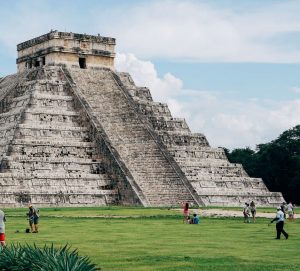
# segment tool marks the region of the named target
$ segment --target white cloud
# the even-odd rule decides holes
[[[167,98],[176,94],[182,87],[182,80],[176,77],[169,73],[166,73],[163,78],[159,78],[156,70],[153,63],[149,61],[143,61],[137,58],[135,55],[131,54],[118,53],[116,57],[115,64],[117,70],[122,71],[129,71],[133,74],[136,85],[141,86],[145,86],[149,87],[152,91],[152,95],[154,99],[159,100],[166,101],[166,97]]]
[[[249,146],[253,148],[258,144],[268,142],[278,137],[280,133],[300,123],[300,99],[280,102],[268,101],[257,99],[251,99],[243,101],[231,100],[221,95],[221,92],[212,92],[200,90],[192,90],[184,89],[181,80],[170,74],[160,79],[153,64],[148,61],[143,61],[130,54],[118,54],[117,59],[117,70],[129,72],[137,84],[141,86],[145,85],[149,86],[155,101],[167,102],[174,117],[185,117],[192,131],[204,133],[212,146],[223,146],[229,148],[244,147]]]
[[[127,52],[133,52],[140,57],[150,58],[155,57],[183,59],[191,61],[218,61],[233,62],[237,61],[258,62],[300,62],[300,47],[292,48],[287,35],[297,36],[300,31],[300,3],[294,1],[278,4],[270,4],[264,8],[237,12],[234,8],[223,8],[195,1],[153,1],[133,8],[119,15],[118,20],[111,22],[108,28],[118,39],[121,50]]]
[[[300,87],[297,87],[295,86],[291,88],[291,90],[292,92],[300,94]]]
[[[84,5],[84,1],[77,1],[71,8],[68,1],[61,1],[53,5],[53,1],[17,1],[9,10],[8,5],[0,10],[0,42],[10,48],[10,53],[15,54],[15,44],[47,32],[52,28],[63,31],[84,32],[94,34],[99,33],[117,38],[118,50],[124,52],[131,52],[140,57],[148,59],[154,57],[203,62],[209,61],[220,62],[300,62],[300,51],[297,38],[300,32],[300,1],[276,1],[263,4],[256,8],[237,8],[236,6],[226,7],[208,2],[204,2],[191,0],[183,1],[158,0],[137,2],[130,4],[123,5],[119,3],[108,5],[96,1],[93,5]]]

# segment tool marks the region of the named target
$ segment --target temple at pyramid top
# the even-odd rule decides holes
[[[110,37],[103,37],[99,35],[98,36],[68,32],[51,31],[51,32],[24,42],[17,45],[18,56],[17,61],[18,70],[19,72],[36,67],[47,65],[63,65],[69,67],[79,67],[83,69],[90,67],[107,67],[112,68],[114,67],[115,47],[115,39]]]

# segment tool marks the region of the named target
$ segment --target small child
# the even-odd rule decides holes
[[[193,224],[193,219],[189,216],[187,216],[186,223],[187,224]]]
[[[200,217],[196,214],[194,212],[193,217],[193,224],[199,224],[200,222]]]

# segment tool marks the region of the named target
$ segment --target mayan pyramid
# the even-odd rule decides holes
[[[115,38],[53,31],[49,33],[22,43],[17,46],[18,54],[17,62],[18,72],[0,79],[0,206],[24,206],[30,202],[39,206],[94,206],[111,205],[176,206],[184,201],[200,205],[226,205],[239,206],[246,202],[253,200],[259,205],[275,205],[283,201],[282,193],[270,192],[261,179],[249,177],[241,165],[229,163],[222,148],[210,148],[204,134],[192,134],[184,119],[173,118],[166,103],[153,102],[149,88],[136,86],[129,74],[114,71],[114,56]]]

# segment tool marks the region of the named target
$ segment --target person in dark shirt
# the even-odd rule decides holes
[[[38,233],[38,229],[39,215],[39,211],[30,204],[29,207],[29,212],[27,214],[29,222],[29,223],[31,230],[32,233]]]

